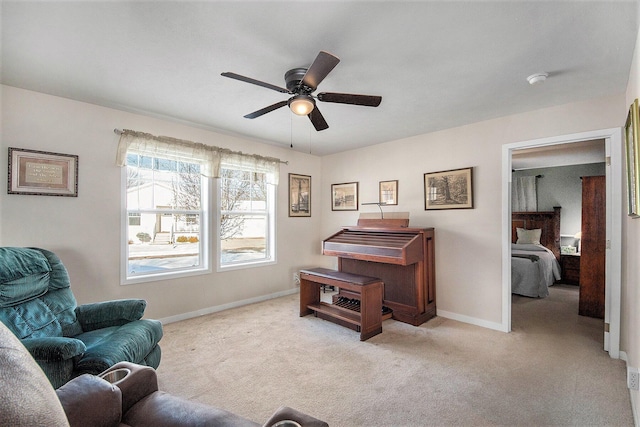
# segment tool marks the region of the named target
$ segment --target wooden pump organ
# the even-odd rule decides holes
[[[321,284],[336,284],[339,289],[338,294],[333,296],[334,306],[341,300],[360,301],[361,295],[357,286],[342,286],[330,278],[345,280],[344,276],[359,278],[365,283],[369,278],[382,282],[382,314],[390,312],[393,319],[416,326],[420,325],[436,315],[435,268],[434,253],[435,249],[434,228],[408,228],[408,219],[374,220],[360,219],[356,227],[345,227],[322,242],[322,254],[338,257],[338,271],[331,274],[332,270],[323,269],[301,270],[301,279],[307,284],[315,281],[318,274],[325,279],[317,279]],[[346,326],[340,321],[331,318],[319,303],[307,297],[301,286],[301,316],[308,314],[312,311],[324,312],[324,318]],[[361,337],[362,341],[374,333]]]

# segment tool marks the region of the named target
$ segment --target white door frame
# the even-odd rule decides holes
[[[506,144],[502,146],[502,265],[502,329],[506,332],[511,331],[511,196],[512,170],[512,150],[579,142],[589,140],[604,139],[606,156],[606,233],[607,239],[606,260],[604,349],[609,352],[610,358],[620,358],[620,323],[621,301],[621,238],[623,178],[622,128],[612,128],[600,130]]]

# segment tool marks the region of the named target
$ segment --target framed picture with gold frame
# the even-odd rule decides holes
[[[628,215],[634,218],[640,217],[640,160],[639,145],[640,147],[639,125],[640,119],[638,98],[630,106],[625,126],[625,145],[626,163],[627,185],[628,207]]]
[[[8,194],[63,196],[78,197],[78,155],[73,155],[31,150],[9,147],[8,160]]]

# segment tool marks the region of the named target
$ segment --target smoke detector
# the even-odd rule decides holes
[[[544,82],[547,78],[549,74],[545,72],[543,72],[539,73],[533,74],[528,77],[527,78],[528,83],[529,81],[529,84],[533,85]]]

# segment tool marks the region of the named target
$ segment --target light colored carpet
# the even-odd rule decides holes
[[[578,287],[560,285],[552,287],[550,297],[542,300],[513,296],[512,332],[507,334],[437,317],[418,327],[391,320],[383,322],[383,333],[361,343],[358,333],[312,316],[300,318],[298,294],[166,325],[162,342],[163,358],[158,372],[161,390],[223,408],[262,423],[281,405],[287,405],[327,421],[332,427],[379,426],[633,426],[633,421],[624,361],[611,359],[603,349],[602,320],[577,316]]]

